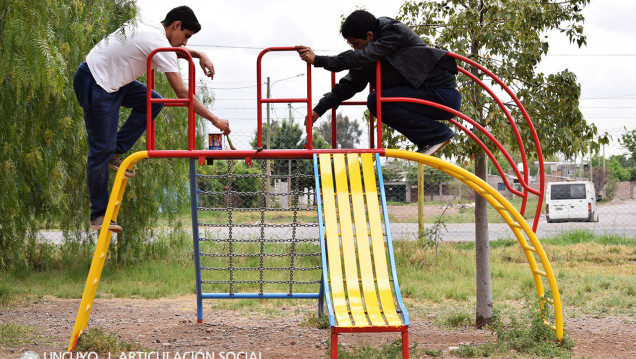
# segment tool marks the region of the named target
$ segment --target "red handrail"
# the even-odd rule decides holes
[[[522,176],[512,158],[502,145],[482,126],[475,121],[461,113],[445,106],[433,102],[409,98],[381,98],[381,64],[377,61],[376,70],[376,92],[378,127],[378,135],[379,149],[381,146],[381,102],[411,102],[435,107],[446,111],[467,121],[490,139],[504,156],[514,170],[518,180],[525,191],[521,192],[512,188],[501,167],[492,153],[482,141],[471,131],[453,119],[448,121],[472,137],[484,151],[495,165],[507,189],[512,193],[522,198],[521,214],[524,214],[529,192],[538,195],[538,201],[532,228],[536,232],[541,211],[544,189],[544,166],[542,153],[536,131],[525,109],[514,93],[496,76],[490,71],[473,61],[448,51],[448,55],[474,66],[497,82],[508,94],[518,106],[531,131],[536,147],[540,170],[540,187],[539,192],[528,185],[529,176],[525,148],[515,122],[510,114],[501,101],[487,85],[462,67],[458,66],[458,71],[466,75],[486,90],[502,110],[510,123],[518,143],[524,170],[524,175]]]
[[[195,114],[193,109],[195,86],[195,72],[194,63],[191,55],[185,48],[173,47],[171,48],[159,48],[152,51],[149,55],[147,61],[147,76],[148,80],[147,93],[147,150],[152,151],[156,149],[155,136],[155,124],[152,120],[151,112],[151,105],[154,103],[162,103],[168,106],[187,106],[188,110],[188,151],[196,150],[196,131]],[[155,88],[154,73],[152,69],[152,59],[155,54],[159,52],[175,52],[179,58],[185,58],[188,62],[188,68],[189,72],[188,79],[188,98],[170,99],[158,98],[160,99],[153,99],[150,92]]]
[[[541,146],[537,132],[528,113],[512,90],[502,81],[489,70],[474,61],[460,55],[448,51],[448,55],[475,67],[487,75],[503,88],[516,104],[527,124],[535,144],[537,152],[537,158],[539,161],[539,191],[537,207],[532,225],[532,230],[536,233],[541,213],[541,208],[543,205],[543,195],[545,192],[545,165],[543,161],[543,153],[541,150]],[[524,180],[527,185],[529,175],[526,156],[523,154],[522,158],[524,169]],[[508,112],[505,111],[506,115],[516,131],[516,127]],[[478,79],[474,79],[482,88],[487,89],[486,85]],[[526,201],[522,203],[521,214],[525,209]],[[503,110],[504,107],[500,100],[498,104]],[[521,139],[518,135],[517,140],[521,144]],[[493,98],[498,98],[490,92],[489,92]],[[465,69],[462,73],[466,73]]]
[[[311,99],[312,94],[311,83],[311,65],[307,62],[307,97],[303,98],[262,99],[262,72],[261,63],[264,55],[269,52],[292,51],[296,51],[295,47],[271,47],[265,49],[259,53],[257,60],[257,148],[263,148],[262,131],[262,105],[265,103],[307,103],[307,115],[311,116],[312,112]],[[312,126],[307,126],[307,133],[308,149],[313,149],[312,136]]]
[[[376,78],[377,124],[374,131],[373,115],[370,122],[370,150],[365,150],[383,154],[381,126],[381,103],[386,102],[410,102],[435,107],[446,111],[466,121],[485,135],[497,148],[511,165],[520,184],[523,188],[523,192],[517,190],[512,187],[495,157],[483,142],[470,130],[453,119],[449,121],[476,141],[495,165],[507,189],[512,193],[522,198],[522,206],[520,212],[523,216],[529,193],[539,196],[532,229],[536,232],[542,205],[545,182],[543,157],[537,133],[525,109],[514,93],[497,77],[490,71],[473,61],[462,56],[449,52],[449,56],[475,67],[499,84],[513,100],[520,110],[533,136],[539,161],[540,187],[538,191],[527,185],[529,177],[525,147],[515,121],[503,103],[486,84],[468,71],[459,66],[457,70],[478,84],[488,93],[502,110],[509,122],[517,140],[522,159],[524,172],[523,177],[510,155],[496,138],[477,122],[460,112],[443,105],[429,101],[403,97],[383,98],[381,94],[381,66],[379,61],[376,66]],[[195,77],[193,60],[188,51],[182,48],[159,48],[149,54],[147,65],[148,75],[147,102],[148,110],[153,103],[162,103],[168,106],[188,106],[188,151],[157,151],[155,141],[155,128],[151,116],[151,111],[147,111],[147,148],[151,157],[183,157],[200,158],[210,155],[209,151],[196,150],[196,136],[195,115],[193,110]],[[311,65],[307,63],[307,98],[297,98],[262,99],[262,73],[261,64],[264,54],[273,51],[296,51],[295,47],[273,47],[262,50],[257,59],[257,144],[260,154],[253,151],[213,151],[214,156],[220,158],[304,158],[309,154],[314,153],[312,141],[312,126],[307,126],[307,150],[262,150],[263,145],[262,116],[262,105],[268,103],[307,103],[307,117],[312,115]],[[189,93],[187,99],[151,99],[151,92],[154,87],[154,74],[151,68],[151,58],[159,51],[175,51],[179,57],[186,58],[189,63]],[[336,150],[336,118],[335,109],[332,109],[332,151]],[[344,101],[342,105],[362,105],[367,103],[361,101]],[[335,86],[335,74],[332,73],[331,82]]]
[[[337,116],[336,112],[336,108],[331,108],[332,118],[332,148],[337,148],[336,118]],[[373,133],[374,131],[374,123],[375,117],[369,112],[369,132],[370,136],[369,141],[369,147],[374,149],[375,145]],[[340,105],[366,105],[366,101],[343,101]],[[331,83],[332,89],[336,83],[336,79],[335,72],[331,72]],[[371,85],[369,90],[372,91]]]
[[[448,55],[467,63],[475,67],[487,75],[500,85],[513,100],[521,112],[524,119],[531,132],[537,153],[537,157],[539,162],[539,167],[540,185],[537,206],[533,223],[533,231],[536,232],[543,202],[543,196],[545,192],[545,175],[544,160],[537,132],[527,112],[521,102],[510,88],[493,73],[484,67],[469,59],[460,55],[448,51]],[[520,145],[522,149],[521,138],[516,130],[516,126],[503,105],[493,93],[489,91],[491,95],[506,114],[516,133],[517,139]],[[525,155],[525,151],[522,151],[522,158],[524,169],[524,184],[522,184],[526,190],[529,190],[528,183],[529,172],[527,169],[527,159]],[[485,89],[488,87],[485,84],[477,79],[473,79]],[[524,199],[520,213],[524,214],[526,202]],[[462,73],[466,73],[465,69]],[[519,177],[520,183],[522,182]]]

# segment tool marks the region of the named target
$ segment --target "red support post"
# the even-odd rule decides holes
[[[192,151],[196,149],[196,133],[195,114],[193,109],[195,88],[195,72],[194,63],[191,55],[186,49],[178,47],[160,48],[154,50],[148,55],[147,64],[147,96],[146,100],[147,108],[147,151],[150,152],[156,150],[155,124],[152,120],[150,108],[153,103],[163,103],[167,106],[186,106],[188,109],[188,150]],[[154,71],[152,68],[152,57],[159,52],[175,52],[179,58],[185,58],[188,62],[188,99],[166,99],[162,98],[158,99],[153,99],[151,95],[155,85],[155,80]]]
[[[405,359],[409,359],[409,344],[408,331],[408,327],[405,332],[404,330],[402,333],[402,358]]]
[[[376,101],[377,105],[376,109],[377,115],[376,114],[377,119],[377,123],[376,127],[377,131],[377,148],[382,148],[382,142],[381,123],[382,125],[381,116],[381,106],[382,102],[381,91],[381,61],[377,61],[376,66]]]
[[[311,106],[311,78],[311,65],[307,64],[307,98],[292,98],[270,99],[263,99],[262,94],[262,58],[266,53],[271,52],[296,51],[295,47],[269,47],[260,52],[257,58],[257,148],[263,148],[262,111],[262,105],[266,103],[307,103],[307,116],[311,116],[312,109]],[[307,127],[307,135],[308,149],[313,149],[312,136],[312,127]]]
[[[334,327],[332,327],[331,334],[331,343],[330,341],[331,348],[330,353],[331,351],[331,359],[337,359],[338,355],[338,334]]]

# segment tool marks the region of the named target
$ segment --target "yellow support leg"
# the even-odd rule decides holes
[[[69,352],[75,351],[78,338],[86,329],[95,297],[101,275],[112,235],[112,231],[108,230],[108,224],[112,220],[116,220],[122,200],[127,179],[124,175],[125,169],[132,169],[136,162],[149,157],[147,151],[141,151],[128,156],[122,163],[116,175],[106,212],[104,216],[103,226],[100,231],[94,254],[75,322],[68,348]]]
[[[410,160],[425,164],[442,171],[460,180],[485,198],[498,212],[510,227],[524,251],[528,260],[535,282],[539,302],[542,306],[547,302],[541,277],[547,278],[552,296],[550,303],[554,306],[555,325],[551,327],[556,331],[557,340],[561,340],[563,336],[563,320],[560,296],[555,277],[547,256],[532,229],[514,206],[497,191],[485,182],[473,174],[459,167],[438,158],[408,151],[387,149],[384,156]],[[544,270],[539,270],[533,253],[537,254]],[[530,245],[525,237],[531,241]]]

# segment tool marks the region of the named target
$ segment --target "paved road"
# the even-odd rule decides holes
[[[636,201],[627,200],[625,201],[615,201],[598,207],[599,213],[599,222],[588,223],[584,222],[547,223],[543,217],[539,223],[537,231],[537,238],[551,237],[563,231],[588,230],[596,234],[611,234],[629,236],[636,236]],[[442,231],[442,241],[474,241],[475,235],[474,223],[447,223],[446,231]],[[417,238],[418,227],[416,223],[391,223],[391,230],[394,239],[413,239]],[[489,223],[489,240],[514,239],[514,234],[506,223]],[[257,239],[261,236],[260,228],[233,228],[233,238],[244,239]],[[267,228],[264,233],[266,238],[291,239],[291,228]],[[318,238],[318,227],[301,227],[296,230],[296,238]],[[63,239],[61,232],[53,231],[43,231],[39,234],[45,239],[54,243],[61,243]],[[223,238],[228,236],[226,229],[214,229],[210,230],[216,238]],[[433,226],[427,223],[427,227]]]

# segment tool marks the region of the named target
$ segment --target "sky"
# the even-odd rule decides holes
[[[256,96],[256,62],[259,52],[268,47],[284,47],[298,45],[310,45],[318,55],[332,55],[350,49],[339,33],[341,18],[362,6],[377,16],[397,17],[402,1],[352,0],[330,0],[314,1],[292,0],[213,0],[193,0],[182,2],[194,9],[203,29],[189,40],[188,47],[206,52],[214,64],[216,73],[214,80],[205,82],[216,100],[210,109],[219,116],[230,120],[231,128],[237,134],[251,133],[256,126],[257,107]],[[636,57],[636,29],[631,21],[636,9],[636,0],[593,0],[584,10],[587,45],[582,48],[568,42],[565,36],[556,32],[547,34],[551,47],[538,70],[546,74],[554,73],[567,69],[575,73],[582,89],[580,107],[588,123],[594,123],[602,133],[608,131],[616,143],[625,126],[629,130],[636,128],[636,71],[631,64]],[[263,84],[269,76],[272,98],[291,98],[306,97],[307,80],[306,65],[295,52],[269,52],[263,58]],[[136,0],[141,15],[160,21],[171,8],[182,4],[164,0]],[[312,69],[312,92],[313,104],[317,103],[322,94],[330,90],[329,74],[323,69]],[[298,121],[307,113],[307,104],[295,103],[290,108],[285,104],[272,105],[271,119],[289,118],[289,110]],[[348,106],[338,110],[353,119],[361,119],[364,107]],[[608,153],[618,154],[622,149],[617,144],[607,148]],[[355,99],[364,100],[367,96],[359,95]],[[204,78],[199,71],[197,79]]]

